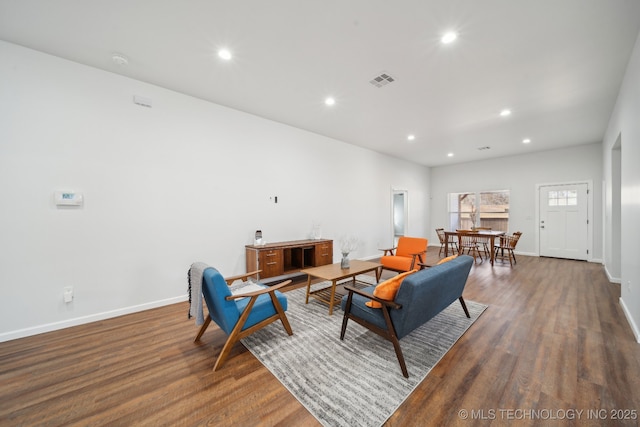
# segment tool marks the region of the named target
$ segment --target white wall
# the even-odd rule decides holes
[[[605,261],[607,269],[615,275],[617,271],[618,253],[621,259],[619,263],[621,290],[621,304],[637,339],[640,343],[640,262],[637,242],[640,238],[640,168],[638,163],[640,159],[640,36],[639,36],[628,65],[620,92],[603,141],[603,166],[606,190],[608,194],[605,207],[605,233],[615,236],[618,217],[616,209],[620,210],[620,241],[613,239],[607,239],[605,249]],[[618,198],[609,194],[617,188],[616,179],[620,181],[620,193]],[[619,141],[621,153],[612,154],[612,150],[617,146]],[[620,207],[612,206],[619,199]],[[621,168],[616,173],[612,166]]]
[[[601,143],[560,149],[449,166],[431,168],[431,236],[436,239],[435,228],[440,227],[448,228],[449,221],[447,215],[447,193],[466,192],[473,192],[485,190],[510,190],[509,232],[520,231],[524,234],[519,240],[517,252],[538,255],[536,209],[537,185],[544,184],[581,181],[593,183],[593,239],[591,261],[600,261],[602,257],[602,172]]]
[[[323,236],[334,239],[334,259],[339,259],[339,240],[341,235],[354,234],[362,243],[353,256],[362,258],[379,255],[377,248],[392,244],[391,187],[406,189],[409,195],[409,233],[417,235],[427,234],[429,173],[427,168],[120,76],[0,41],[0,337],[2,341],[186,299],[186,271],[193,261],[204,261],[219,268],[225,276],[244,272],[244,245],[251,243],[256,229],[261,229],[265,240],[273,242],[308,238],[313,222],[320,222]],[[52,203],[55,190],[73,190],[84,194],[85,204],[81,209],[59,209]],[[143,108],[132,103],[133,94],[153,99],[153,108]],[[63,287],[74,287],[75,300],[67,305],[63,301]]]

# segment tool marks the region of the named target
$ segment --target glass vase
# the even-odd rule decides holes
[[[342,255],[341,266],[342,269],[349,269],[350,267],[349,261],[348,257],[349,253],[344,253],[343,251]]]

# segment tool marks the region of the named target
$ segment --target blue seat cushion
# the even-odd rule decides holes
[[[242,330],[244,330],[277,313],[270,297],[269,294],[263,294],[258,297]],[[249,297],[236,300],[236,305],[238,308],[239,313],[242,313],[246,307],[250,299]],[[287,299],[285,295],[279,291],[275,291],[275,294],[282,307],[286,311],[287,309]]]

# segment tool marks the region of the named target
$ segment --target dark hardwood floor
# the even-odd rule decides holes
[[[466,299],[488,304],[489,308],[445,356],[388,421],[387,426],[518,425],[637,425],[640,408],[640,349],[619,305],[620,287],[607,281],[602,265],[576,261],[519,256],[517,265],[482,263],[473,267],[464,295]],[[241,345],[237,345],[222,370],[214,374],[211,369],[226,337],[213,325],[197,344],[192,341],[198,329],[187,317],[187,302],[0,344],[0,426],[48,425],[52,426],[109,425],[316,426],[320,423]],[[438,247],[429,247],[428,264],[437,261]]]

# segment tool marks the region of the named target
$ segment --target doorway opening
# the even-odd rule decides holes
[[[396,247],[399,237],[406,235],[408,227],[408,191],[406,190],[392,189],[391,194],[392,220],[392,229],[393,235],[392,237],[393,247]]]

